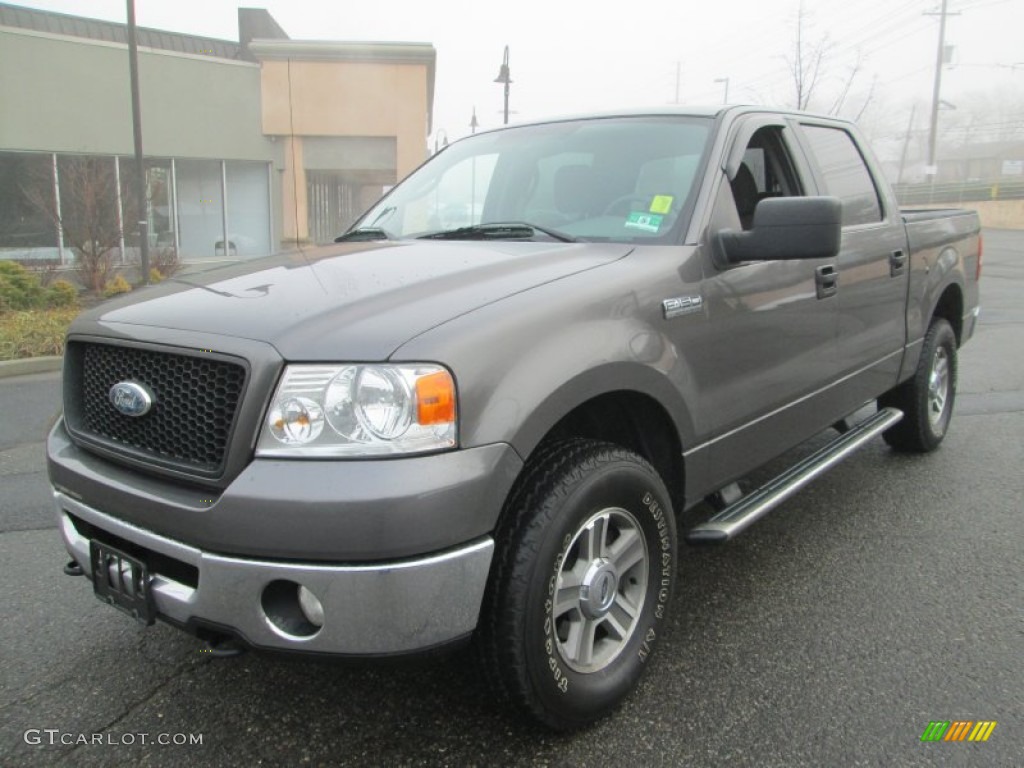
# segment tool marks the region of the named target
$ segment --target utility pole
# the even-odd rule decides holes
[[[948,0],[942,0],[941,9],[938,13],[931,12],[923,15],[939,15],[940,23],[931,109],[929,134],[928,155],[926,173],[934,178],[937,173],[936,158],[937,125],[940,100],[941,78],[945,54],[945,33],[947,16],[961,14],[948,12]]]
[[[127,29],[129,48],[130,80],[133,124],[137,201],[139,222],[141,283],[145,286],[149,281],[149,253],[148,214],[146,202],[146,184],[142,140],[141,113],[139,91],[138,56],[135,15],[134,0],[127,0]]]
[[[901,154],[897,179],[896,184],[898,185],[902,184],[904,170],[916,111],[916,104],[912,106]]]

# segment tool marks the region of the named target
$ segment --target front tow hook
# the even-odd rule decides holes
[[[63,574],[70,576],[84,576],[84,569],[74,560],[70,560],[63,568]]]
[[[230,658],[239,656],[245,654],[247,649],[239,644],[232,638],[220,638],[213,640],[206,641],[206,647],[200,651],[215,658]]]

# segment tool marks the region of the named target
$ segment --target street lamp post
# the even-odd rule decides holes
[[[447,147],[449,143],[447,132],[443,129],[440,129],[435,132],[434,147],[434,154],[437,154],[442,147]],[[442,133],[443,135],[443,144],[442,141]]]
[[[140,282],[144,285],[149,282],[149,242],[145,170],[142,140],[141,112],[139,90],[138,58],[134,0],[127,0],[127,29],[129,48],[130,85],[131,95],[135,163],[136,175],[136,191],[138,211],[138,224],[140,240]]]
[[[510,85],[512,81],[510,77],[509,60],[509,47],[506,45],[504,49],[503,61],[500,68],[498,76],[493,82],[504,84],[504,124],[508,125],[509,113],[509,101]]]

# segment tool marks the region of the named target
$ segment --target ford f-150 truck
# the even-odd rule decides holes
[[[85,573],[97,596],[148,624],[159,618],[217,645],[354,656],[387,656],[430,651],[473,640],[489,679],[522,710],[554,728],[580,727],[612,711],[634,686],[664,632],[681,545],[724,543],[872,437],[880,434],[895,451],[924,452],[937,448],[949,428],[956,390],[958,348],[974,333],[982,247],[976,214],[960,210],[901,212],[854,124],[838,120],[748,107],[607,114],[503,128],[456,141],[407,177],[333,243],[180,277],[83,314],[70,328],[64,363],[64,414],[48,437],[49,474],[71,574]],[[767,461],[834,427],[837,436],[769,482],[752,489],[738,483]]]

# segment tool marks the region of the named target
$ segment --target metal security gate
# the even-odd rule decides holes
[[[308,232],[311,240],[316,243],[330,243],[347,228],[361,211],[355,208],[360,184],[348,182],[344,173],[325,171],[307,171]]]

